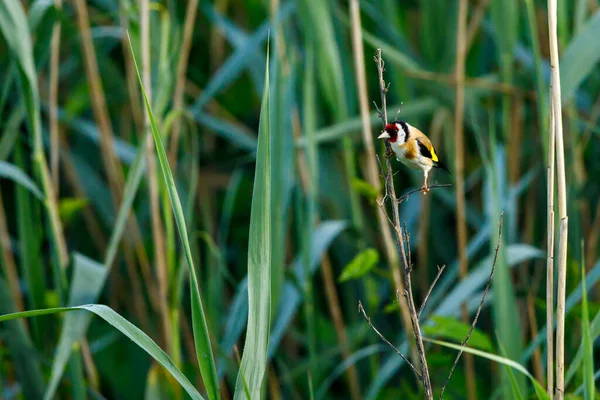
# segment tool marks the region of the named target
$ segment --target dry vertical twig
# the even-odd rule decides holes
[[[485,289],[479,305],[474,318],[472,322],[468,333],[466,337],[461,344],[462,347],[466,346],[473,332],[475,327],[487,295],[489,291],[491,284],[496,265],[501,242],[502,225],[504,213],[502,211],[500,219],[498,230],[498,239],[492,266],[489,277],[487,281]],[[443,386],[442,387],[439,399],[443,399],[443,395],[449,381],[458,362],[463,352],[462,348],[457,355],[447,378]]]
[[[380,185],[379,175],[376,161],[376,154],[370,122],[370,115],[368,101],[367,85],[364,58],[364,49],[363,44],[359,2],[358,0],[351,0],[349,4],[352,24],[351,29],[355,72],[362,125],[363,140],[367,154],[365,174],[368,182],[377,189]],[[379,225],[386,257],[392,271],[392,275],[395,286],[397,290],[404,290],[404,284],[401,277],[400,268],[400,261],[397,253],[394,247],[392,233],[390,227],[386,221],[385,215],[380,208],[377,212],[378,225]],[[401,321],[404,327],[408,332],[410,325],[410,317],[406,309],[400,308]],[[381,195],[377,200],[381,201]],[[385,108],[385,103],[381,106]]]
[[[385,186],[386,190],[384,198],[389,198],[392,206],[394,231],[396,235],[396,242],[399,249],[404,272],[404,282],[406,286],[403,292],[398,289],[396,293],[398,298],[400,295],[404,295],[407,301],[408,309],[420,367],[420,379],[423,385],[425,392],[425,396],[428,400],[433,399],[433,395],[423,342],[413,296],[412,291],[410,272],[411,268],[406,254],[404,237],[400,221],[396,195],[394,185],[390,157],[386,157]],[[387,123],[386,99],[387,89],[383,78],[384,64],[381,55],[381,49],[378,47],[376,58],[382,102],[380,113],[384,127]],[[385,141],[386,149],[388,152],[391,150],[389,142]],[[385,210],[383,201],[379,203],[381,210]]]
[[[564,355],[565,321],[566,281],[566,274],[568,223],[566,200],[566,189],[565,166],[562,120],[561,89],[557,31],[557,0],[548,0],[548,19],[552,84],[551,97],[553,108],[552,112],[554,117],[555,123],[554,129],[556,150],[556,166],[558,197],[558,207],[560,223],[558,258],[557,306],[556,357],[556,376],[555,399],[560,400],[564,399]]]

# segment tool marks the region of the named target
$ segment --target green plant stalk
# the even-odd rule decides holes
[[[33,158],[37,179],[41,184],[45,198],[44,203],[50,224],[53,248],[59,269],[63,271],[67,266],[68,260],[67,246],[63,235],[63,229],[58,212],[58,206],[43,148],[41,124],[39,95],[30,35],[27,29],[28,25],[21,3],[16,0],[8,0],[0,3],[0,29],[4,34],[7,43],[10,50],[15,56],[18,61],[19,72],[21,80],[21,86],[24,93],[27,114],[33,145]],[[56,282],[58,287],[62,287],[63,282]]]
[[[213,353],[210,341],[210,337],[200,295],[199,286],[195,270],[184,216],[179,198],[168,162],[163,144],[154,119],[150,104],[145,91],[130,39],[130,47],[136,71],[142,92],[151,127],[160,166],[168,189],[172,207],[175,215],[190,275],[191,293],[192,322],[198,362],[203,380],[208,393],[209,399],[220,399],[220,395]]]
[[[34,309],[46,307],[45,298],[46,287],[44,279],[44,264],[40,256],[42,245],[40,235],[40,229],[36,229],[35,216],[32,206],[31,195],[20,184],[16,189],[17,224],[20,248],[20,264],[24,279],[28,286],[29,290],[28,294],[30,305]],[[33,337],[36,344],[39,344],[43,337],[43,332],[42,325],[37,321],[32,321],[33,333]],[[15,147],[15,160],[18,166],[24,167],[24,163],[21,146],[20,144]]]
[[[316,354],[316,342],[313,289],[310,268],[310,259],[312,240],[312,234],[317,215],[318,187],[318,148],[315,139],[316,122],[315,107],[314,48],[311,41],[307,48],[305,66],[303,94],[303,123],[305,135],[307,140],[306,155],[309,177],[307,182],[306,207],[306,221],[303,246],[304,284],[303,288],[305,299],[304,307],[307,330],[307,338],[309,354],[309,373],[317,373]]]

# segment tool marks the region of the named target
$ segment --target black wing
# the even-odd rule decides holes
[[[427,158],[431,159],[433,158],[431,153],[429,149],[417,138],[418,139],[415,139],[418,145],[421,155]]]
[[[423,156],[428,158],[431,159],[433,158],[431,153],[429,149],[422,143],[417,139],[416,139],[420,152]],[[451,175],[450,171],[449,170],[445,164],[438,160],[439,161],[434,161],[434,167],[439,168],[443,169]]]

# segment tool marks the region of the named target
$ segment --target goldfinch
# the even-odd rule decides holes
[[[424,184],[422,190],[425,195],[429,190],[427,184],[428,174],[432,167],[441,168],[450,173],[447,167],[439,160],[434,147],[429,139],[423,132],[404,121],[397,120],[387,124],[384,131],[378,138],[387,140],[396,157],[396,159],[408,167],[414,169],[422,170],[424,173]]]

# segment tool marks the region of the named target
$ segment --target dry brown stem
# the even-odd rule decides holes
[[[428,289],[421,306],[418,311],[415,305],[411,277],[413,266],[411,262],[410,243],[410,237],[407,233],[406,226],[402,226],[399,215],[398,204],[405,199],[396,197],[390,157],[386,157],[385,169],[380,160],[376,157],[384,182],[384,190],[383,197],[377,202],[383,215],[387,218],[395,234],[404,276],[405,289],[396,291],[397,300],[400,304],[400,296],[405,298],[410,318],[412,333],[415,340],[418,362],[417,367],[412,363],[375,328],[359,301],[359,310],[377,335],[407,362],[424,388],[426,400],[433,399],[433,393],[420,326],[419,318],[432,291],[439,279],[445,267],[438,268],[438,273]],[[468,342],[477,322],[491,284],[497,260],[501,239],[503,212],[500,217],[498,241],[490,274],[484,292],[468,333],[461,346],[465,346]],[[383,78],[384,64],[381,55],[381,49],[377,49],[377,54],[375,58],[377,63],[381,96],[381,108],[377,107],[383,126],[387,125],[386,99],[387,87]],[[442,395],[463,352],[462,349],[457,356],[442,389]],[[390,218],[385,206],[386,200],[392,206],[392,218]],[[386,141],[386,150],[390,151],[390,144]],[[433,185],[431,188],[450,185]],[[417,191],[408,192],[404,197]]]
[[[377,188],[381,185],[376,160],[376,151],[371,128],[365,64],[364,50],[362,36],[362,28],[360,18],[360,9],[358,0],[350,0],[350,4],[351,27],[355,72],[358,91],[358,96],[362,126],[363,141],[366,152],[366,160],[365,176],[367,180],[373,187]],[[394,245],[392,232],[386,220],[386,216],[382,210],[376,210],[379,228],[387,262],[391,269],[394,283],[397,290],[404,291],[404,283],[402,280],[400,270],[400,261]],[[400,316],[404,329],[410,329],[410,317],[407,310],[400,308]],[[379,196],[378,201],[381,201],[381,196]]]
[[[393,172],[391,166],[391,159],[386,157],[385,182],[385,194],[383,199],[378,202],[382,211],[388,217],[384,202],[386,198],[389,198],[392,205],[393,217],[393,229],[396,235],[396,243],[399,249],[404,273],[404,278],[405,288],[403,292],[397,288],[397,297],[403,294],[406,298],[414,338],[420,366],[420,376],[419,378],[423,385],[427,399],[433,399],[433,394],[425,355],[425,351],[412,291],[412,287],[410,273],[412,269],[406,254],[405,243],[405,239],[400,221],[398,206],[398,200],[396,196],[393,179]],[[381,49],[377,49],[376,59],[378,71],[381,96],[382,101],[380,115],[382,120],[383,126],[387,125],[386,95],[388,89],[383,78],[384,64],[381,54]],[[390,146],[389,142],[385,141],[386,151],[390,152]]]

